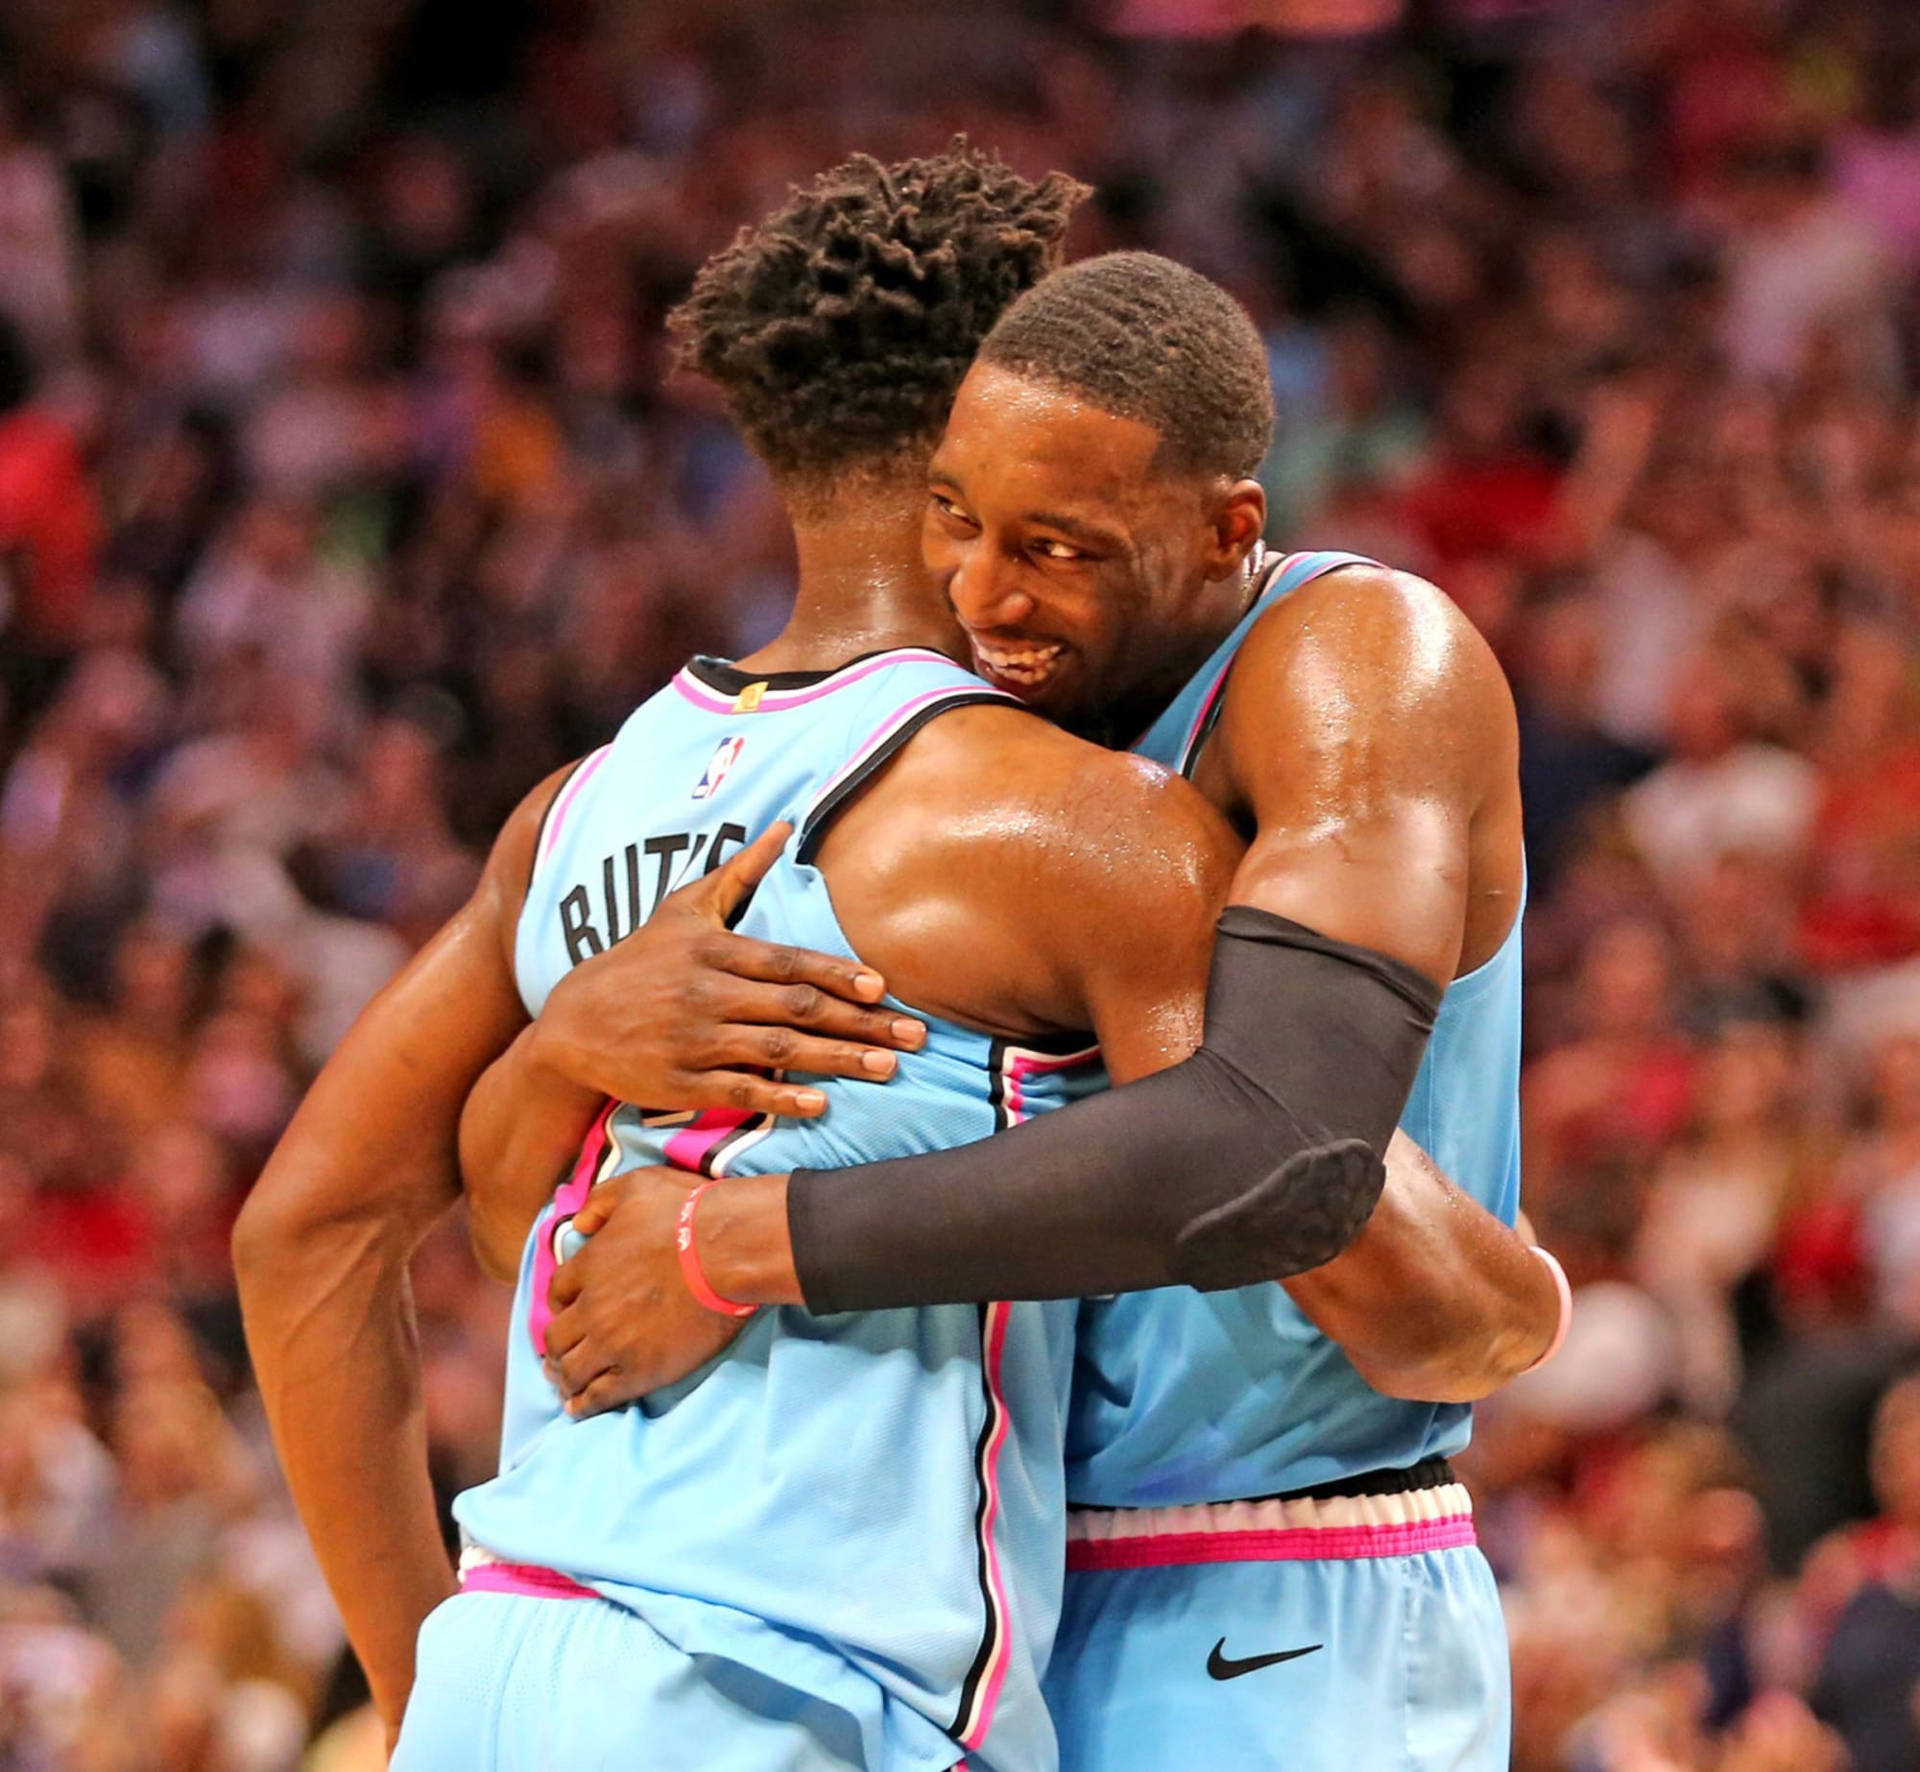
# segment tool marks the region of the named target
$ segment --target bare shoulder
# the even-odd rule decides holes
[[[1346,757],[1384,786],[1402,772],[1451,781],[1474,797],[1512,773],[1517,749],[1516,718],[1504,672],[1485,638],[1441,588],[1413,574],[1383,567],[1349,567],[1312,581],[1276,604],[1255,626],[1235,662],[1222,715],[1222,738],[1240,766],[1279,753],[1299,761]]]
[[[1505,693],[1504,675],[1486,639],[1442,588],[1414,574],[1384,566],[1351,566],[1318,577],[1278,602],[1255,626],[1236,664],[1236,672],[1308,659],[1321,670],[1417,695]]]
[[[1143,864],[1152,861],[1188,873],[1236,843],[1219,813],[1187,782],[1146,758],[1093,745],[1020,708],[980,706],[954,711],[915,737],[871,796],[873,813],[920,819],[937,810],[938,831],[927,833],[929,853],[948,860],[961,850],[1056,879],[1081,869],[1099,870],[1102,883],[1121,861]]]
[[[836,823],[821,845],[819,859],[847,938],[910,1002],[1000,1032],[1083,1025],[1083,987],[1089,949],[1123,940],[1186,939],[1218,911],[1241,846],[1223,818],[1187,783],[1145,760],[1090,745],[1015,707],[979,706],[954,710],[920,731]]]

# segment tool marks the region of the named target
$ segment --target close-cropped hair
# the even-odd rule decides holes
[[[1070,390],[1106,411],[1146,423],[1160,434],[1159,461],[1178,470],[1243,478],[1255,472],[1272,440],[1274,407],[1265,346],[1249,314],[1225,289],[1199,273],[1159,255],[1131,250],[1085,259],[1055,273],[1013,304],[982,346],[981,361]]]
[[[937,440],[959,384],[991,328],[1012,301],[1058,265],[1069,219],[1088,189],[1058,171],[1036,182],[1018,176],[994,155],[957,140],[942,154],[888,166],[859,154],[794,191],[784,206],[708,261],[668,323],[678,342],[678,362],[715,382],[746,439],[778,477],[828,483],[850,468],[876,465]]]

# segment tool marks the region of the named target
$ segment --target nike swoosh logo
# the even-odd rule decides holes
[[[1229,1659],[1222,1654],[1225,1640],[1223,1636],[1212,1649],[1207,1662],[1207,1673],[1216,1681],[1231,1680],[1269,1666],[1295,1659],[1319,1651],[1324,1645],[1318,1644],[1242,1659]]]

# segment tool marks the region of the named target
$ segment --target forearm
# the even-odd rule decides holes
[[[1370,1386],[1386,1395],[1429,1402],[1468,1402],[1485,1396],[1533,1364],[1549,1346],[1558,1324],[1559,1296],[1552,1274],[1522,1239],[1451,1182],[1417,1146],[1400,1134],[1388,1152],[1388,1183],[1363,1232],[1337,1259],[1284,1283],[1301,1310],[1344,1350]]]
[[[459,1129],[460,1164],[469,1202],[469,1232],[480,1264],[494,1278],[509,1279],[516,1273],[527,1234],[552,1192],[557,1175],[573,1160],[605,1098],[559,1074],[543,1057],[538,1022],[523,1029],[510,1048],[478,1080],[463,1109]]]
[[[373,1226],[352,1222],[303,1226],[261,1211],[243,1223],[234,1245],[249,1347],[280,1463],[381,1714],[392,1725],[402,1714],[413,1680],[415,1639],[427,1614],[454,1590],[454,1575],[441,1539],[429,1473],[424,1408],[406,1266],[407,1242]]]
[[[1185,1283],[1212,1290],[1287,1277],[1331,1259],[1360,1231],[1380,1183],[1379,1164],[1425,1050],[1439,989],[1388,958],[1329,941],[1285,919],[1235,905],[1220,919],[1202,1048],[1182,1064],[1023,1125],[987,1144],[822,1175],[795,1175],[787,1199],[795,1265],[810,1305],[824,1311],[968,1299],[1072,1297]]]
[[[475,897],[368,1006],[325,1065],[256,1183],[234,1229],[233,1252],[248,1340],[274,1439],[295,1500],[386,1722],[396,1723],[412,1683],[415,1634],[428,1611],[453,1589],[429,1482],[421,1381],[406,1274],[413,1250],[459,1196],[456,1133],[462,1104],[486,1065],[506,1049],[524,1018],[502,951],[495,879],[505,836]]]

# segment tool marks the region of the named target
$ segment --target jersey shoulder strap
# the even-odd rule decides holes
[[[846,760],[813,796],[801,816],[793,854],[797,863],[811,866],[833,820],[892,757],[929,722],[958,707],[985,704],[1021,707],[1017,697],[993,688],[958,665],[943,659],[896,675],[887,683],[888,698],[867,712],[873,723],[847,754]]]
[[[1267,556],[1260,565],[1261,586],[1248,611],[1135,748],[1185,775],[1190,776],[1219,718],[1225,687],[1238,651],[1261,618],[1279,601],[1313,580],[1349,565],[1379,566],[1370,557],[1334,550],[1318,550],[1282,556]]]

